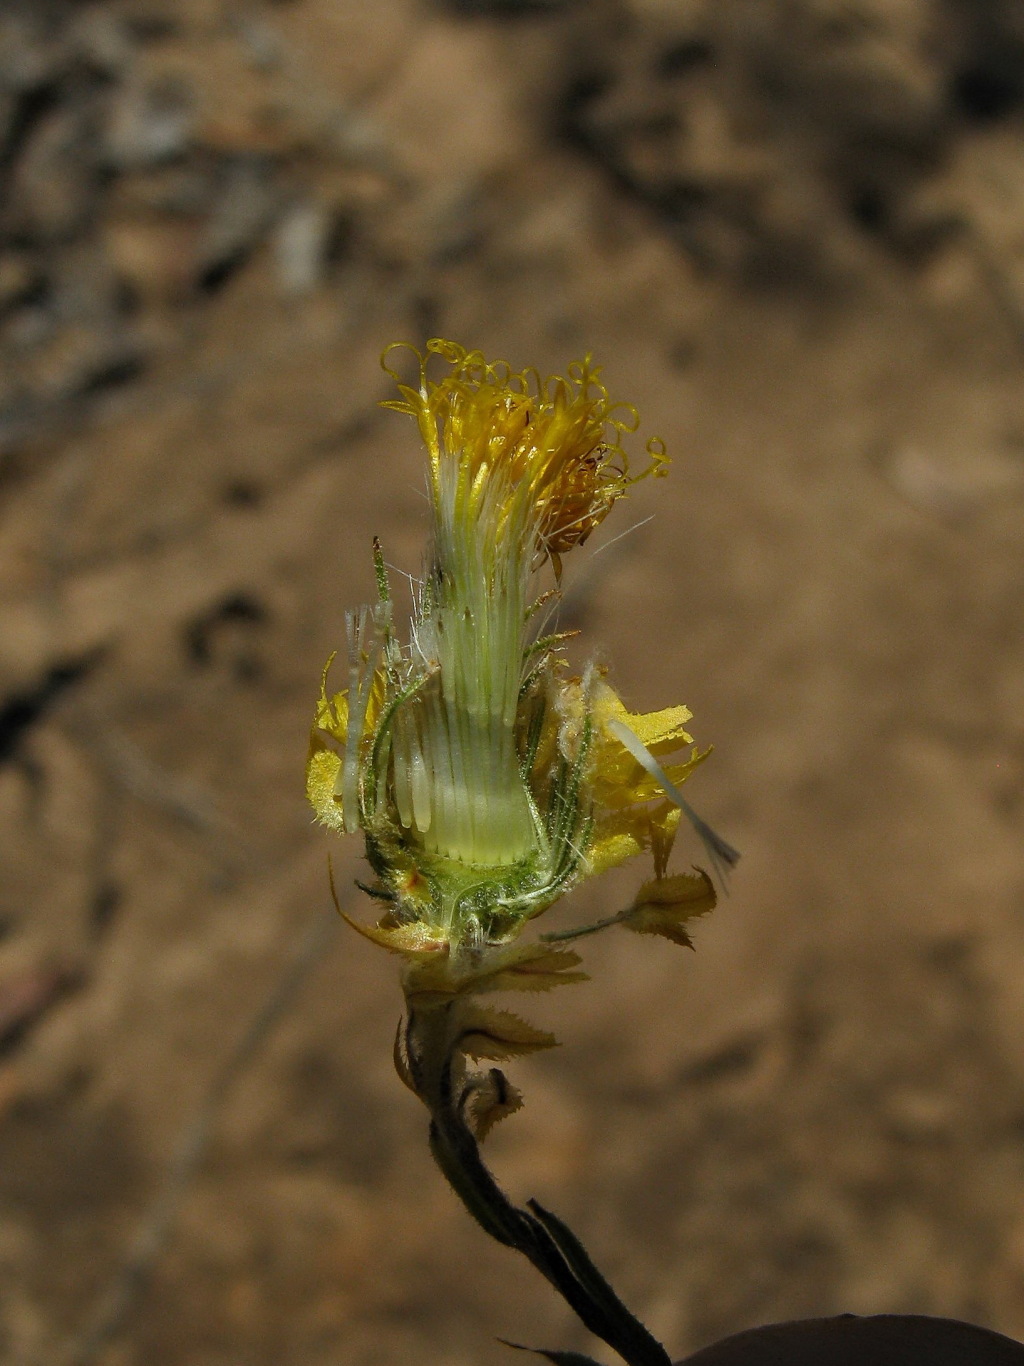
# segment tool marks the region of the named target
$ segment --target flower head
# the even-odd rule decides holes
[[[681,705],[647,715],[630,713],[595,666],[569,677],[559,634],[544,634],[545,611],[559,596],[538,581],[548,564],[558,587],[562,556],[584,542],[637,480],[668,469],[661,444],[649,442],[645,467],[633,474],[622,440],[639,425],[634,408],[612,402],[589,358],[545,381],[533,370],[519,373],[448,341],[432,340],[417,358],[417,384],[397,383],[400,397],[383,405],[414,417],[428,453],[432,535],[407,643],[399,642],[383,553],[375,541],[378,602],[348,614],[347,688],[332,693],[325,668],[310,744],[307,792],[320,821],[338,830],[363,832],[376,883],[365,889],[387,905],[380,921],[362,932],[405,958],[408,1000],[460,1000],[497,986],[531,988],[577,979],[575,954],[543,944],[513,945],[524,926],[580,880],[650,849],[656,878],[614,923],[686,941],[681,923],[715,904],[706,874],[667,876],[667,862],[681,813],[693,819],[719,872],[737,856],[690,811],[678,788],[709,751],[670,758],[692,744]],[[494,1027],[489,1058],[542,1045],[504,1019]],[[468,1031],[462,1009],[463,1036],[483,1048],[484,1026]]]
[[[469,352],[453,342],[436,339],[427,344],[427,356],[419,356],[419,388],[397,383],[402,398],[382,405],[415,416],[429,455],[431,489],[436,516],[445,509],[454,517],[473,517],[486,506],[490,516],[485,529],[504,552],[518,558],[534,544],[542,556],[553,557],[583,543],[634,481],[620,437],[638,426],[637,412],[629,405],[612,403],[589,357],[570,367],[567,379],[556,375],[544,382],[536,370],[513,374],[505,363],[488,363],[480,351]],[[432,354],[442,357],[452,368],[438,380],[428,379],[427,364]],[[664,472],[665,456],[652,446],[650,472]],[[404,346],[399,342],[385,352],[385,363],[390,352]]]

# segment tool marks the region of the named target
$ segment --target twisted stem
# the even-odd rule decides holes
[[[615,1351],[630,1366],[672,1366],[667,1352],[621,1301],[590,1259],[583,1245],[565,1223],[533,1199],[523,1208],[512,1203],[481,1158],[478,1142],[464,1116],[456,1085],[456,1052],[450,1042],[450,1015],[454,1008],[452,1002],[411,1010],[405,1034],[413,1085],[431,1113],[430,1148],[436,1163],[470,1214],[491,1237],[524,1255],[570,1306],[586,1327]]]

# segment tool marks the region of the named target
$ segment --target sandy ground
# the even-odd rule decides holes
[[[496,1336],[592,1352],[596,1347],[531,1269],[478,1232],[429,1162],[423,1113],[391,1072],[391,1042],[400,1003],[393,962],[329,921],[328,849],[346,900],[359,909],[359,850],[313,828],[301,791],[307,729],[324,659],[344,638],[343,611],[372,593],[371,535],[401,569],[417,571],[424,533],[423,475],[412,423],[376,407],[389,388],[376,359],[388,341],[441,335],[550,371],[589,351],[674,457],[670,479],[642,485],[571,564],[563,617],[637,710],[685,700],[714,756],[692,781],[692,800],[744,853],[729,896],[696,933],[696,955],[623,934],[586,948],[593,981],[533,1009],[564,1046],[517,1069],[528,1106],[488,1144],[496,1172],[518,1198],[534,1195],[569,1219],[626,1300],[676,1355],[767,1319],[847,1311],[953,1314],[1024,1338],[1024,112],[1013,74],[1024,36],[1010,4],[839,3],[548,5],[126,2],[12,7],[1,17],[0,460],[0,1350],[4,1363],[124,1366],[458,1366],[509,1360]],[[553,914],[566,925],[617,909],[645,870],[628,869],[582,890]],[[155,1239],[137,1283],[122,1273],[141,1230]],[[197,1170],[172,1176],[184,1140],[206,1141]],[[294,954],[306,955],[297,991],[273,1003]],[[238,1053],[269,999],[273,1020]]]

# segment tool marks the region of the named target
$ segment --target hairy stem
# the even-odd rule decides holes
[[[438,1166],[471,1215],[492,1238],[522,1253],[561,1295],[589,1330],[615,1350],[629,1366],[671,1366],[667,1352],[624,1305],[589,1258],[581,1242],[562,1221],[532,1200],[525,1209],[512,1204],[484,1163],[476,1139],[461,1112],[454,1091],[452,1053],[447,1049],[438,1068],[417,1068],[417,1090],[431,1112],[430,1147]],[[423,1016],[410,1019],[410,1043],[417,1023],[427,1025],[427,1033],[434,1033]]]

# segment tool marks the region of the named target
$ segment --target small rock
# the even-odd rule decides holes
[[[293,205],[283,216],[277,226],[274,243],[277,268],[282,291],[289,296],[298,297],[311,293],[323,280],[329,254],[333,226],[331,216],[323,206],[309,201],[303,201]]]
[[[106,231],[106,245],[111,262],[119,278],[127,283],[141,301],[159,304],[185,296],[191,284],[194,230],[188,222],[156,215],[148,215],[140,218],[119,218],[108,223]]]
[[[33,303],[27,305],[14,313],[5,329],[4,340],[15,355],[19,352],[28,353],[46,343],[52,336],[57,325],[52,310],[47,306]]]
[[[26,300],[38,283],[39,275],[28,253],[11,251],[0,254],[0,312],[5,312]]]
[[[113,107],[106,137],[106,153],[111,164],[116,170],[128,171],[154,167],[181,157],[188,148],[195,125],[195,102],[191,91],[185,82],[169,77],[145,87],[126,85]]]
[[[195,158],[138,171],[118,184],[118,210],[130,214],[154,214],[201,220],[212,212],[217,190],[216,176],[212,167],[196,163]]]
[[[900,1087],[887,1097],[886,1111],[895,1134],[905,1142],[918,1143],[938,1142],[948,1138],[955,1130],[957,1118],[952,1100],[948,1095],[914,1087]]]
[[[0,984],[0,1053],[4,1053],[14,1048],[34,1025],[65,996],[83,984],[84,974],[80,966],[67,962],[41,964],[15,975],[6,977]]]
[[[100,389],[132,377],[141,368],[142,356],[136,343],[121,329],[102,329],[79,325],[68,325],[60,329],[46,348],[41,348],[33,358],[30,380],[34,394],[42,403],[59,405],[82,394]]]
[[[129,66],[134,54],[134,47],[127,26],[119,17],[104,8],[87,9],[77,17],[72,27],[72,40],[78,55],[95,70],[108,77],[119,77]]]
[[[946,452],[909,445],[894,452],[886,464],[885,472],[892,486],[918,509],[954,522],[998,498],[1024,494],[1024,460],[1007,451],[981,447],[968,450]]]
[[[133,5],[133,12],[125,20],[130,36],[139,43],[152,44],[163,42],[175,36],[180,30],[182,21],[172,5],[156,3],[148,4],[144,0]]]
[[[215,289],[240,266],[263,237],[272,219],[278,201],[270,177],[270,167],[263,157],[237,157],[228,162],[216,197],[213,212],[198,246],[197,275],[199,284],[205,289]]]
[[[283,56],[283,47],[281,38],[277,31],[265,22],[251,15],[239,15],[234,20],[233,27],[255,69],[265,72],[272,72],[280,67]]]
[[[55,109],[37,125],[16,162],[3,216],[6,229],[52,242],[70,237],[80,228],[90,209],[96,187],[92,149],[94,145],[85,110],[74,105]]]
[[[53,81],[67,60],[68,54],[65,34],[55,25],[46,23],[43,17],[28,6],[17,8],[7,4],[0,8],[0,87],[18,93],[27,93]]]

